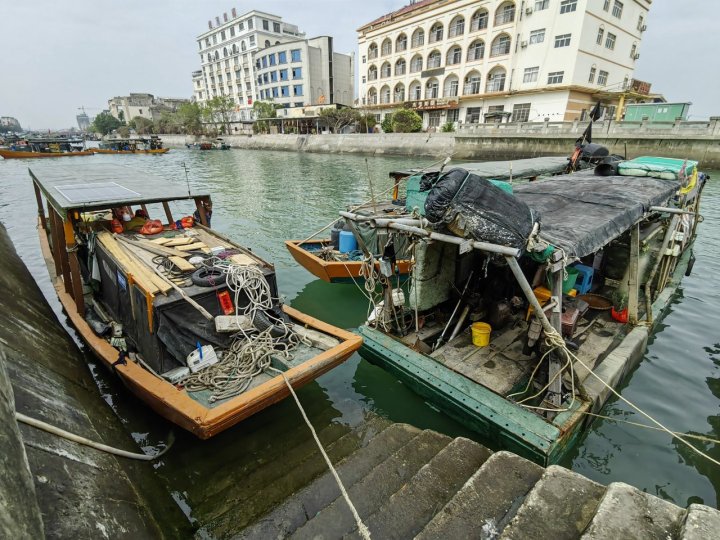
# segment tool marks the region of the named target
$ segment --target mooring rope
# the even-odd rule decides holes
[[[173,444],[174,440],[174,433],[170,432],[167,445],[163,450],[154,455],[134,453],[90,440],[86,438],[72,433],[37,419],[30,417],[15,411],[15,416],[16,420],[23,423],[52,434],[74,442],[83,445],[111,454],[131,459],[146,461],[151,461],[159,458],[167,452]]]

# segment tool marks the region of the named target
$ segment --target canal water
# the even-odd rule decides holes
[[[61,159],[63,166],[93,162],[122,163],[150,170],[194,191],[210,192],[214,202],[213,226],[275,264],[281,292],[292,306],[342,328],[352,328],[362,323],[367,312],[364,298],[354,285],[331,285],[316,279],[293,261],[283,244],[284,239],[302,239],[334,219],[345,205],[369,198],[371,181],[376,194],[392,186],[387,174],[391,169],[428,164],[433,160],[237,150],[205,152],[175,149],[163,156],[100,156]],[[712,179],[705,192],[702,212],[705,216],[696,245],[697,262],[692,275],[685,279],[671,309],[652,338],[648,352],[623,389],[623,395],[671,429],[720,440],[720,289],[714,281],[720,270],[720,186]],[[717,507],[720,493],[720,470],[663,433],[599,419],[562,464],[604,484],[620,480],[682,506],[697,502]],[[217,511],[206,507],[214,496],[224,492],[217,485],[232,479],[240,484],[254,462],[262,463],[258,448],[267,448],[296,432],[301,421],[293,404],[286,400],[210,441],[201,441],[181,431],[173,449],[155,467],[191,521],[201,524]],[[476,437],[403,386],[392,376],[354,355],[349,361],[298,392],[320,432],[336,426],[354,427],[373,414],[456,436]],[[27,171],[36,160],[0,161],[0,216],[18,250],[61,320],[65,322],[40,255],[35,225],[35,201]],[[146,409],[90,356],[86,357],[104,397],[142,447],[161,447],[172,427]],[[623,404],[613,401],[601,412],[609,417],[641,422],[642,418]],[[720,445],[698,440],[698,447],[720,460]]]

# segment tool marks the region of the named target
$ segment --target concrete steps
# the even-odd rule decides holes
[[[375,540],[415,538],[419,540],[478,538],[492,540],[582,539],[591,540],[667,538],[694,540],[715,539],[720,526],[720,511],[705,506],[692,504],[688,511],[622,483],[613,483],[606,487],[559,466],[542,467],[508,452],[492,453],[481,445],[463,438],[453,439],[428,430],[422,431],[404,424],[395,424],[382,429],[356,451],[338,462],[337,469],[361,518]],[[277,506],[234,538],[359,539],[355,522],[330,473],[326,472]]]

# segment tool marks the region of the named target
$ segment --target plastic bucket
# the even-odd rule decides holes
[[[575,287],[576,282],[580,273],[576,268],[572,267],[567,267],[566,270],[567,274],[567,278],[563,280],[562,289],[563,293],[566,294]]]
[[[481,322],[473,323],[471,327],[472,339],[473,344],[477,347],[484,347],[488,345],[490,341],[490,334],[492,329],[490,325],[486,323]]]
[[[347,253],[353,251],[357,249],[357,241],[352,232],[350,231],[340,231],[339,236],[339,251],[342,253]]]

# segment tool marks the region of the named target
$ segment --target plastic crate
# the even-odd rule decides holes
[[[576,269],[579,273],[574,287],[578,292],[580,294],[584,294],[590,292],[592,285],[594,270],[592,267],[581,264],[575,264],[571,267]]]

